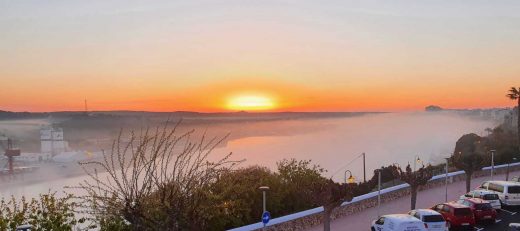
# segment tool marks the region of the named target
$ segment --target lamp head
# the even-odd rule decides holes
[[[348,184],[352,184],[356,182],[355,180],[355,176],[354,178],[351,174],[350,176],[347,180],[347,181]]]

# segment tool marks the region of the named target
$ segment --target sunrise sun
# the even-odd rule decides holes
[[[275,108],[276,104],[274,99],[270,97],[261,95],[239,95],[229,98],[226,107],[231,110],[270,110]]]

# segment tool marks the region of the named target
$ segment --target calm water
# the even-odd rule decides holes
[[[225,147],[218,148],[214,153],[214,158],[233,151],[233,159],[245,159],[243,166],[258,164],[275,170],[277,162],[285,158],[309,159],[328,170],[327,175],[337,180],[341,180],[346,169],[352,171],[357,179],[362,178],[362,158],[355,159],[364,151],[367,156],[367,177],[371,176],[372,170],[384,165],[398,163],[403,166],[412,161],[417,154],[424,162],[438,163],[453,150],[456,140],[463,134],[472,132],[482,135],[485,128],[494,126],[494,122],[485,120],[477,120],[450,114],[410,113],[389,113],[346,118],[291,120],[263,122],[252,122],[244,124],[224,124],[220,130],[231,132],[231,137]],[[0,187],[0,196],[7,196],[11,194],[31,196],[50,191],[62,191],[64,186],[70,186],[88,178],[84,176],[68,178],[11,187]]]

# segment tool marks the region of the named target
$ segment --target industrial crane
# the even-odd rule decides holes
[[[21,152],[20,149],[16,148],[13,147],[12,140],[9,138],[5,139],[5,137],[0,137],[0,145],[5,151],[4,155],[8,158],[8,168],[9,174],[13,174],[14,172],[13,162],[15,156],[20,156]],[[5,140],[7,143],[7,148],[4,144]]]

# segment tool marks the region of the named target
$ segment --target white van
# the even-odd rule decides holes
[[[483,189],[477,189],[469,192],[461,196],[459,199],[472,198],[479,198],[488,201],[494,209],[501,209],[501,205],[499,196],[498,196],[497,192],[487,190]]]
[[[504,181],[486,181],[481,184],[480,188],[495,192],[498,194],[500,201],[502,205],[511,206],[520,205],[520,183],[516,182]]]
[[[420,220],[410,215],[406,214],[393,214],[389,215],[385,215],[380,217],[372,222],[371,230],[374,231],[429,231],[425,228],[425,224]]]

